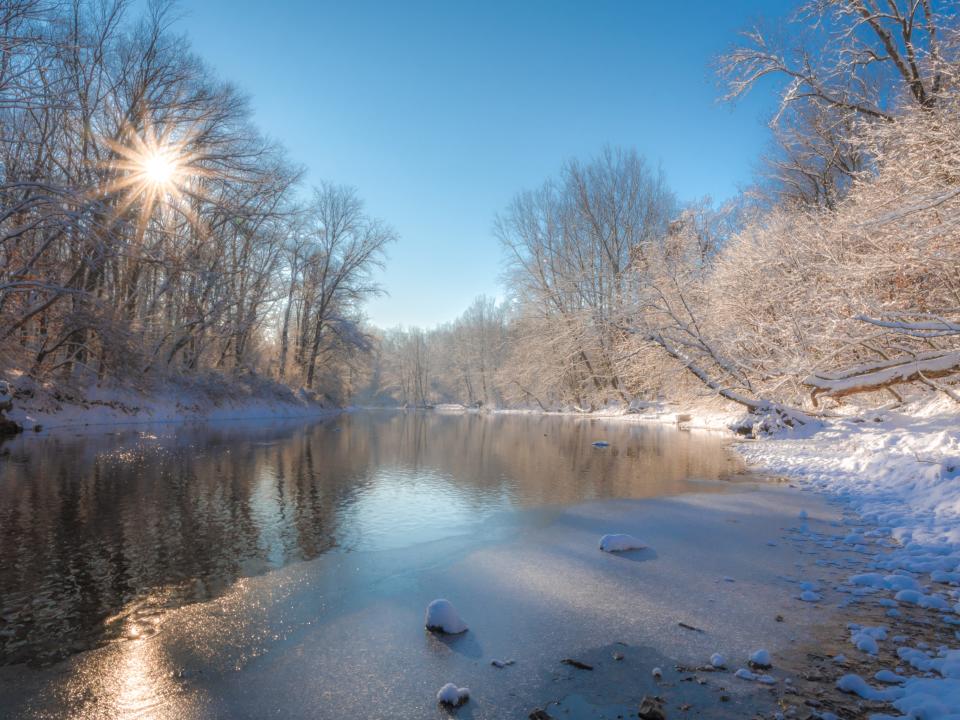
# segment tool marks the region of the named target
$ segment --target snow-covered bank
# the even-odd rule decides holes
[[[739,445],[737,449],[750,465],[765,472],[791,477],[804,487],[826,493],[846,503],[862,517],[909,548],[936,548],[940,553],[960,552],[960,415],[947,413],[924,417],[874,413],[866,416],[832,421],[818,429]]]
[[[696,403],[683,403],[663,400],[647,402],[634,401],[628,405],[616,404],[588,411],[571,407],[548,410],[532,407],[497,408],[490,411],[501,414],[557,415],[593,419],[612,420],[642,424],[648,423],[680,427],[684,429],[727,431],[744,416],[743,409],[733,404],[712,400],[706,400]],[[475,409],[454,405],[438,405],[436,409],[448,412],[475,412]]]
[[[342,411],[334,403],[265,379],[252,376],[227,380],[219,376],[211,376],[202,381],[156,384],[144,389],[125,386],[91,386],[80,391],[66,391],[62,388],[45,387],[23,378],[16,383],[13,407],[5,416],[21,425],[25,430],[73,428],[126,424],[196,421],[240,420],[319,417]]]
[[[874,687],[854,673],[839,678],[837,687],[864,700],[891,704],[901,714],[872,716],[934,719],[960,717],[960,635],[955,629],[960,623],[960,458],[960,416],[952,408],[906,415],[878,411],[854,418],[831,420],[822,427],[739,445],[739,453],[756,469],[790,478],[799,487],[827,495],[848,509],[847,526],[831,534],[804,532],[807,543],[823,548],[844,547],[866,559],[867,572],[857,572],[834,589],[848,596],[841,604],[854,622],[850,627],[852,645],[879,666],[875,679],[897,678],[898,688]],[[861,628],[861,617],[883,607],[885,618],[893,627]]]

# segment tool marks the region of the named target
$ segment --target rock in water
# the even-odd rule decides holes
[[[22,431],[22,427],[17,423],[4,417],[4,413],[12,409],[12,403],[13,397],[12,390],[6,381],[0,380],[0,437],[10,435],[14,435]]]
[[[603,536],[599,543],[600,550],[606,552],[620,552],[632,550],[644,549],[648,546],[635,537],[627,534],[609,534]]]
[[[459,615],[453,605],[447,599],[436,599],[427,606],[425,617],[425,625],[428,630],[450,634],[459,634],[464,632],[469,628]]]
[[[638,717],[642,720],[666,720],[666,716],[663,710],[662,701],[657,697],[644,696],[638,710]]]
[[[469,688],[458,688],[454,683],[447,683],[437,692],[437,699],[438,703],[454,707],[459,707],[468,701],[470,694]]]

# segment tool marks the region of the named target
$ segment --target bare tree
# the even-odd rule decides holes
[[[235,374],[287,367],[291,328],[306,340],[297,344],[297,360],[309,360],[311,381],[321,353],[330,369],[350,375],[353,354],[370,348],[360,328],[362,299],[376,289],[367,273],[382,260],[381,247],[393,233],[361,214],[353,226],[325,235],[320,199],[314,206],[312,235],[307,239],[294,211],[296,187],[301,171],[253,126],[246,97],[216,77],[169,26],[175,17],[169,2],[152,2],[141,16],[133,16],[128,0],[60,2],[41,0],[13,0],[0,7],[0,369],[16,369],[38,379],[82,385],[112,378],[145,383],[152,375],[193,373],[208,367]],[[328,377],[339,393],[349,382]]]
[[[540,190],[519,195],[496,223],[495,231],[508,255],[509,283],[527,327],[553,346],[551,367],[542,369],[542,374],[557,378],[567,385],[566,398],[582,407],[611,397],[626,401],[627,392],[617,374],[614,360],[618,321],[637,281],[633,273],[634,260],[663,234],[676,206],[661,172],[652,170],[634,151],[608,149],[589,163],[569,162],[556,182],[547,182]]]
[[[957,14],[951,3],[929,0],[807,0],[790,16],[787,28],[778,31],[758,24],[743,33],[744,42],[719,58],[718,68],[727,85],[725,99],[733,101],[751,91],[760,81],[769,78],[779,79],[779,107],[772,121],[781,150],[769,160],[773,176],[787,197],[834,207],[855,174],[869,167],[871,159],[849,141],[854,123],[866,121],[891,122],[904,102],[928,109],[939,104],[946,86],[945,68],[956,59],[956,48],[951,39]]]
[[[318,358],[326,332],[342,333],[351,326],[351,314],[364,299],[381,291],[371,272],[382,266],[387,245],[397,237],[390,227],[365,215],[362,204],[353,189],[325,183],[315,191],[313,203],[309,211],[309,234],[308,257],[305,263],[305,292],[309,295],[304,302],[311,311],[302,317],[303,329],[307,330],[310,338],[304,361],[306,387],[312,387]]]

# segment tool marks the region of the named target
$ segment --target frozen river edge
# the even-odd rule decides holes
[[[149,619],[152,631],[75,656],[62,665],[38,669],[0,667],[0,704],[11,717],[134,717],[146,713],[153,717],[444,717],[449,711],[435,705],[436,690],[449,681],[470,688],[470,701],[454,713],[464,718],[525,717],[538,708],[557,718],[600,718],[635,712],[644,696],[662,698],[667,717],[895,717],[946,717],[957,708],[956,603],[957,559],[952,539],[950,452],[957,434],[936,421],[834,425],[815,434],[739,444],[735,448],[753,466],[771,475],[739,477],[723,491],[643,500],[604,500],[572,506],[516,528],[497,528],[485,537],[453,538],[401,550],[336,553],[241,581],[217,600],[178,608]],[[452,599],[471,629],[462,636],[441,639],[423,631],[423,607],[438,596]],[[649,548],[615,555],[599,552],[598,539],[609,532],[640,537]],[[769,652],[773,668],[750,667],[749,657],[760,648]],[[723,655],[723,669],[709,666],[715,653]],[[515,661],[504,668],[490,665],[494,659]]]
[[[684,495],[653,500],[614,500],[582,504],[487,541],[452,539],[404,550],[334,554],[241,581],[220,599],[172,610],[159,617],[150,639],[112,643],[47,669],[3,668],[0,672],[0,703],[14,717],[129,717],[148,706],[153,717],[441,717],[447,712],[435,705],[435,690],[450,681],[471,688],[471,701],[455,712],[461,718],[525,717],[539,707],[555,717],[597,717],[636,706],[645,695],[663,696],[668,717],[689,705],[710,717],[739,717],[759,711],[767,715],[800,681],[812,639],[841,621],[834,603],[800,601],[802,581],[829,587],[847,570],[816,563],[831,551],[806,549],[799,517],[805,511],[809,528],[835,529],[842,519],[822,498],[782,486],[734,482],[728,492]],[[423,609],[431,599],[450,597],[471,628],[462,636],[440,639],[423,630]],[[608,530],[637,535],[650,544],[647,550],[616,554],[600,553],[596,541]],[[738,678],[733,675],[760,647],[771,654],[773,685]],[[714,653],[723,654],[727,668],[704,671]],[[590,672],[561,662],[567,658],[591,665]],[[490,665],[497,658],[516,661],[503,669]]]

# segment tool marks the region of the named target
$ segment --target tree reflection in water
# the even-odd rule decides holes
[[[163,609],[217,596],[238,579],[334,550],[375,550],[408,545],[477,530],[497,518],[527,508],[567,505],[590,499],[665,495],[708,489],[690,479],[715,479],[732,470],[719,438],[664,429],[543,416],[378,412],[359,412],[312,424],[271,421],[261,425],[172,426],[89,437],[26,437],[7,444],[0,460],[0,663],[45,664],[107,641],[149,635]],[[590,443],[601,437],[612,442],[609,449],[597,450]]]

